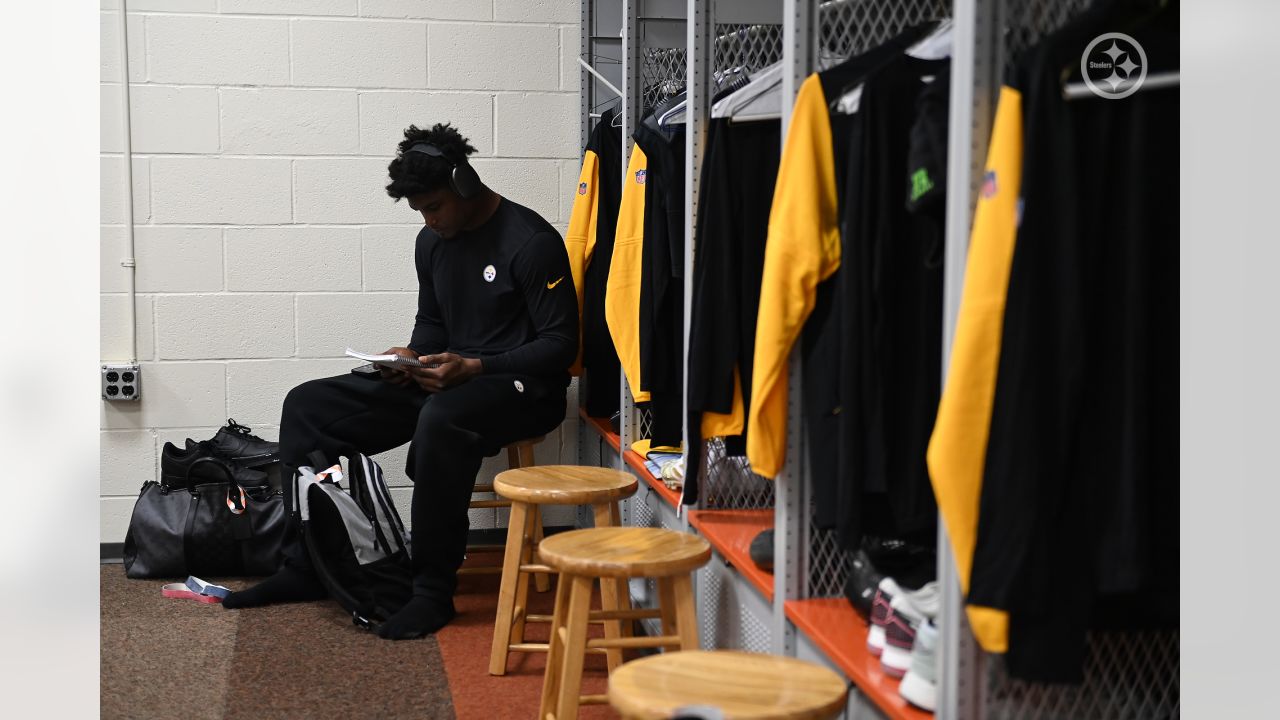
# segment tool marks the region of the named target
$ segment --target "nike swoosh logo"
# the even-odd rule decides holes
[[[563,275],[562,277],[558,279],[553,282],[547,282],[547,290],[553,289],[564,279]]]

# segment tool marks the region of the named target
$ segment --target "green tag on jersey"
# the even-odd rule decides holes
[[[916,202],[924,195],[934,188],[934,183],[929,177],[926,169],[922,168],[913,173],[911,177],[912,183],[911,201]]]

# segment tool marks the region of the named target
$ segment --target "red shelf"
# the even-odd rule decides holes
[[[618,434],[613,432],[607,419],[589,417],[580,407],[580,415],[583,421],[596,430],[610,445],[616,451],[621,452],[624,460],[648,485],[655,492],[673,508],[678,508],[680,499],[680,491],[669,489],[662,480],[653,476],[646,465],[644,457],[629,448],[624,451],[620,450],[620,438]]]
[[[585,409],[580,408],[580,418],[587,424],[592,427],[612,446],[615,451],[618,451],[620,446],[620,436],[616,433],[612,432],[608,419],[604,418],[595,418],[587,415]]]
[[[845,598],[819,598],[784,602],[785,614],[825,655],[849,677],[867,697],[891,718],[898,720],[930,720],[934,715],[909,705],[898,693],[899,680],[887,676],[881,669],[879,658],[872,656],[866,646],[868,626]]]
[[[761,531],[774,527],[774,510],[698,510],[689,512],[689,522],[738,572],[763,594],[768,604],[773,602],[774,578],[773,573],[762,570],[751,560],[749,549],[752,541]]]

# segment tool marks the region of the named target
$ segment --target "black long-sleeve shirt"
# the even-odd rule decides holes
[[[465,357],[480,358],[485,373],[516,373],[543,376],[563,376],[567,382],[567,370],[576,358],[578,339],[577,299],[563,240],[557,231],[534,211],[504,198],[491,218],[480,227],[445,240],[425,225],[417,236],[415,260],[419,282],[419,305],[409,348],[423,355],[449,351]]]

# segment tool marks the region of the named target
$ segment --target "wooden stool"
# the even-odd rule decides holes
[[[535,445],[545,440],[545,435],[518,441],[506,446],[509,468],[514,469],[533,467],[536,465],[534,451]],[[499,498],[491,500],[480,500],[472,498],[469,505],[469,509],[500,508],[509,508],[511,504],[509,500]],[[502,565],[482,565],[462,568],[458,570],[458,575],[477,574],[498,574],[502,572]],[[535,530],[535,544],[543,538],[543,526],[539,508],[533,507],[533,522]],[[549,590],[549,575],[539,572],[535,577],[535,585],[538,592],[545,592]],[[504,551],[505,545],[491,545],[479,544],[468,546],[470,552]],[[494,493],[494,484],[477,484],[473,489],[473,493]]]
[[[638,487],[637,479],[629,473],[606,468],[575,466],[542,466],[504,471],[495,477],[494,491],[507,500],[511,508],[489,669],[490,675],[504,675],[509,652],[547,652],[549,643],[524,643],[524,630],[526,621],[551,622],[550,616],[527,615],[528,573],[537,573],[536,577],[546,578],[551,569],[544,565],[534,564],[535,553],[541,559],[540,546],[544,544],[538,524],[539,505],[592,505],[596,527],[620,525],[619,501],[634,494]],[[623,602],[629,607],[629,592],[624,584],[612,583],[601,589],[606,609],[618,610]],[[614,637],[621,637],[621,622],[606,624],[606,633]],[[611,668],[621,663],[621,652],[616,650],[610,658]]]
[[[695,651],[698,647],[698,631],[691,572],[709,561],[712,551],[706,540],[691,534],[656,528],[610,527],[565,532],[546,539],[539,550],[544,564],[561,573],[552,623],[552,634],[538,720],[575,720],[580,704],[604,704],[606,696],[579,697],[585,651],[600,648],[620,654],[622,648],[664,647]],[[660,607],[652,611],[609,607],[607,588],[616,583],[622,596],[627,596],[627,577],[657,577]],[[607,622],[605,639],[586,639],[588,620],[631,620],[643,617],[661,617],[663,636],[619,638]],[[600,577],[605,608],[600,612],[588,611],[594,578]]]
[[[845,708],[847,685],[842,678],[827,668],[793,658],[736,651],[719,650],[671,652],[643,658],[625,664],[609,677],[608,702],[627,720],[656,720],[670,717],[677,708],[690,705],[705,705],[717,708],[730,720],[823,720],[837,716]]]

